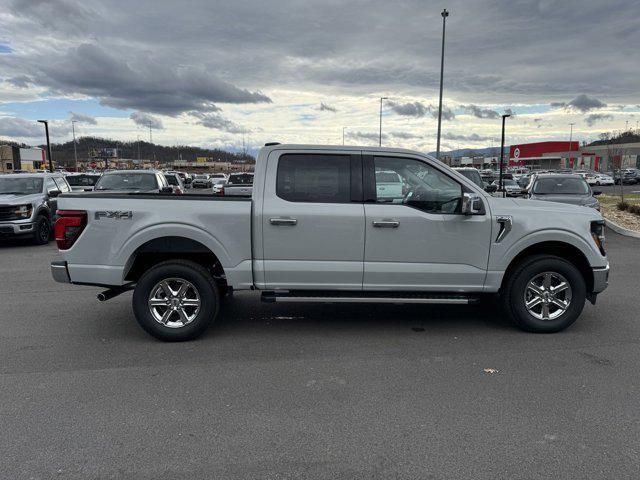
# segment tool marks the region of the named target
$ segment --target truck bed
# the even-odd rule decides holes
[[[131,193],[98,193],[76,194],[61,195],[58,199],[58,210],[81,210],[87,212],[87,225],[80,237],[70,249],[60,252],[67,262],[70,279],[75,283],[87,283],[107,285],[124,285],[127,271],[138,249],[154,239],[172,237],[185,237],[199,242],[217,255],[232,284],[252,284],[251,267],[251,198],[229,198],[204,195],[143,194]]]

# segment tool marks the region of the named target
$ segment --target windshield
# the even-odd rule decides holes
[[[43,189],[43,178],[27,177],[0,177],[0,194],[32,194],[41,193]]]
[[[104,174],[96,184],[96,190],[150,190],[159,189],[154,174],[144,173],[119,173],[115,174]]]
[[[253,182],[253,175],[249,174],[231,174],[228,180],[228,185],[235,184],[252,184]]]
[[[195,175],[195,179],[202,180],[206,180],[208,178],[207,175],[199,174],[197,175]]]
[[[401,183],[401,181],[398,175],[392,172],[376,172],[376,181],[379,183]]]
[[[541,178],[537,180],[533,188],[533,194],[558,194],[581,195],[585,195],[589,193],[589,187],[585,180],[579,177],[554,177],[550,178]]]
[[[96,175],[73,175],[65,177],[70,186],[94,186],[100,177]]]
[[[216,180],[215,178],[214,184],[218,185],[222,184],[226,184],[227,180],[223,178],[217,178]]]
[[[483,182],[479,172],[478,171],[474,169],[475,170],[458,170],[458,172],[470,180],[477,185],[482,188],[484,188]]]

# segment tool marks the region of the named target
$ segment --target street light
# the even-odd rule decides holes
[[[343,126],[342,129],[342,144],[344,147],[345,143],[345,131],[346,127]]]
[[[76,120],[71,120],[72,126],[73,137],[74,151],[75,169],[78,170],[78,165],[77,150],[76,143],[75,130],[75,126]]]
[[[49,167],[50,172],[53,173],[54,169],[53,168],[53,161],[51,151],[49,132],[48,124],[48,120],[37,120],[38,123],[43,123],[45,127],[46,140],[47,144],[47,152]]]
[[[502,114],[502,123],[501,146],[500,154],[499,177],[499,188],[503,193],[503,197],[505,197],[505,194],[503,182],[503,161],[504,153],[505,131],[505,122],[506,118],[510,117],[512,114]]]
[[[382,136],[382,118],[383,100],[388,100],[388,97],[380,97],[380,111],[379,122],[380,126],[379,131],[379,146],[381,146]]]
[[[441,67],[440,78],[439,101],[438,116],[437,137],[437,141],[436,158],[439,159],[440,151],[441,127],[442,108],[443,90],[443,75],[444,63],[445,41],[445,35],[446,19],[449,15],[449,13],[445,8],[441,13],[443,20],[442,40],[441,55]]]
[[[571,122],[573,123],[568,124],[570,125],[570,132],[569,151],[569,167],[572,168],[573,168],[572,159],[572,135],[573,127],[575,123]]]

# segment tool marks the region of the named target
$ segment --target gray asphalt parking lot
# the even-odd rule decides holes
[[[638,275],[640,271],[640,241],[608,232],[608,249],[612,268],[611,285],[594,306],[588,304],[578,322],[565,332],[549,335],[526,334],[504,323],[496,311],[479,306],[430,308],[422,306],[260,304],[258,294],[238,294],[226,307],[218,323],[199,341],[167,345],[148,336],[135,324],[128,293],[102,304],[94,300],[98,289],[53,283],[48,264],[57,255],[54,242],[41,248],[17,242],[0,242],[0,297],[2,308],[0,331],[1,479],[91,478],[134,478],[138,479],[303,478],[636,478],[640,459]]]

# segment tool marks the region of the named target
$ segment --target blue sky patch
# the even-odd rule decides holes
[[[131,111],[120,110],[104,106],[94,99],[44,99],[41,101],[8,103],[0,105],[0,112],[10,113],[23,118],[28,119],[36,120],[40,118],[55,119],[68,119],[70,110],[71,111],[95,117],[128,117]]]
[[[0,43],[0,54],[5,54],[12,53],[13,51],[11,47],[9,45]]]

